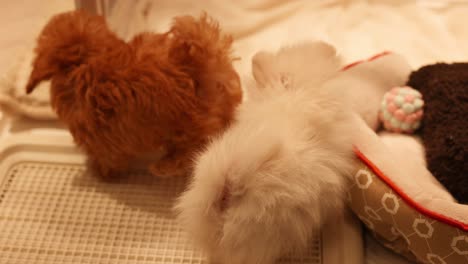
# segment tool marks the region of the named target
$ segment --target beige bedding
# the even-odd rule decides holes
[[[260,49],[273,50],[283,45],[319,38],[328,41],[339,49],[348,61],[352,61],[360,59],[387,49],[397,52],[405,56],[414,68],[438,60],[451,61],[468,59],[468,29],[463,22],[468,11],[468,4],[459,4],[463,1],[440,1],[428,0],[424,1],[408,0],[325,0],[318,1],[302,0],[259,0],[255,1],[245,0],[194,0],[139,0],[135,1],[118,1],[111,13],[111,20],[122,36],[127,37],[148,28],[159,31],[167,28],[173,16],[183,14],[199,14],[203,9],[220,21],[222,27],[236,37],[235,53],[241,57],[236,67],[244,74],[249,74],[251,56]],[[118,18],[132,14],[132,20]]]

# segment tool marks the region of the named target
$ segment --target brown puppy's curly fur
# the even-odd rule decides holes
[[[210,137],[222,131],[229,125],[236,107],[240,102],[242,95],[239,78],[232,65],[231,50],[232,39],[220,33],[218,25],[205,14],[198,20],[190,16],[176,17],[170,31],[163,34],[142,33],[126,44],[109,30],[104,19],[81,11],[73,11],[54,16],[42,31],[38,40],[33,70],[26,88],[29,94],[40,81],[51,79],[51,102],[59,117],[68,127],[76,143],[85,150],[98,173],[104,177],[126,171],[135,162],[145,160],[150,171],[157,176],[181,175],[190,171],[193,153],[201,149]],[[161,149],[165,154],[160,160],[153,157]]]

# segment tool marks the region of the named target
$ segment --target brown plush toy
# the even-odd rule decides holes
[[[423,141],[425,147],[427,164],[428,168],[431,172],[447,189],[460,203],[468,204],[468,63],[459,63],[449,64],[439,63],[437,64],[425,66],[412,73],[407,84],[421,92],[425,102],[422,122],[422,126],[419,132]]]
[[[33,69],[26,89],[29,94],[42,81],[51,79],[51,102],[60,120],[67,125],[76,143],[85,150],[95,170],[102,176],[111,176],[126,171],[135,164],[142,164],[158,177],[185,174],[191,171],[193,154],[200,150],[210,138],[225,129],[232,119],[236,106],[240,103],[242,95],[239,77],[232,65],[231,48],[232,38],[221,33],[218,24],[203,14],[199,20],[189,16],[177,17],[169,31],[160,34],[144,33],[137,35],[129,43],[122,40],[109,30],[103,17],[89,14],[83,11],[73,11],[54,16],[39,35]]]

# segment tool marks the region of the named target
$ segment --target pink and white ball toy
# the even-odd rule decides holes
[[[404,87],[394,87],[385,94],[381,106],[379,117],[382,122],[385,129],[394,132],[412,133],[413,132],[420,127],[423,111],[424,102],[420,92],[410,87],[406,86]]]

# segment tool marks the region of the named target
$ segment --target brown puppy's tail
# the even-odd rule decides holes
[[[204,68],[215,61],[219,62],[224,61],[229,64],[232,62],[231,53],[231,46],[233,41],[231,36],[223,34],[217,22],[205,13],[198,19],[191,16],[184,16],[176,17],[170,31],[172,37],[171,47],[169,53],[170,58],[179,65],[184,65],[194,70]],[[204,71],[205,69],[200,70]]]
[[[26,92],[30,94],[41,81],[51,79],[53,75],[61,71],[67,71],[85,62],[88,57],[110,49],[115,46],[117,42],[121,42],[107,27],[105,20],[100,16],[91,15],[83,11],[78,10],[59,14],[51,18],[40,34],[37,40],[37,45],[35,51],[36,57],[33,63],[33,69],[26,87]]]
[[[169,52],[169,58],[173,64],[186,73],[191,77],[195,84],[196,94],[215,105],[220,104],[224,106],[219,108],[221,112],[226,112],[226,109],[232,109],[242,100],[242,93],[240,79],[233,66],[232,46],[233,38],[228,34],[223,33],[217,21],[203,13],[198,19],[191,16],[186,16],[176,17],[172,26],[169,32],[171,36]]]

